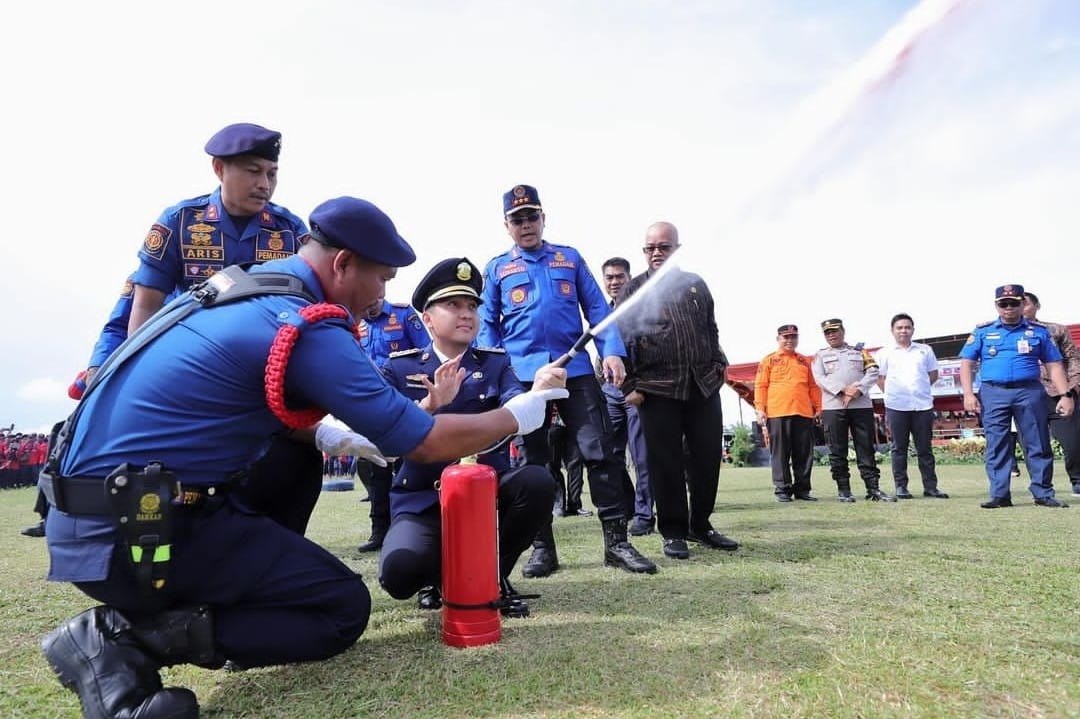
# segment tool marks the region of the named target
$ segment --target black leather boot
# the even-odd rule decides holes
[[[530,616],[530,610],[529,606],[525,600],[525,596],[518,593],[510,583],[508,579],[504,577],[500,581],[500,589],[501,601],[500,612],[504,617],[511,618],[524,618]]]
[[[627,526],[625,520],[607,520],[602,523],[605,544],[604,561],[606,566],[618,567],[626,571],[636,573],[657,573],[657,567],[652,561],[645,557],[628,542],[627,535]]]
[[[373,530],[369,539],[358,546],[358,551],[364,553],[377,551],[381,549],[385,536],[385,532]]]
[[[895,502],[897,501],[896,497],[891,496],[881,491],[876,482],[868,485],[867,490],[866,499],[872,501],[891,502]]]
[[[380,550],[382,546],[387,532],[389,528],[389,520],[384,521],[380,518],[373,518],[371,535],[367,542],[362,543],[358,547],[358,552],[372,552]]]
[[[193,692],[183,688],[163,688],[158,671],[164,666],[190,662],[203,666],[222,665],[215,658],[209,612],[205,608],[169,611],[137,627],[117,610],[106,606],[99,606],[81,613],[47,635],[42,641],[43,653],[62,684],[78,694],[86,719],[197,719],[199,712],[198,702]]]

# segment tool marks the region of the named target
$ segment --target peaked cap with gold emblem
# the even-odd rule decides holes
[[[480,270],[467,258],[447,258],[432,267],[418,285],[412,296],[412,306],[421,312],[433,302],[455,296],[465,296],[475,299],[478,304],[482,301],[480,297],[483,281]]]

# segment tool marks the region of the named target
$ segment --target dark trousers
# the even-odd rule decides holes
[[[814,430],[814,422],[812,418],[795,415],[767,419],[772,477],[775,495],[805,494],[811,492],[811,475],[813,464]]]
[[[108,578],[101,582],[75,583],[79,589],[94,599],[117,609],[134,621],[170,609],[203,604],[212,606],[216,648],[222,655],[247,668],[325,659],[349,648],[367,627],[371,604],[370,593],[361,578],[328,551],[267,516],[256,515],[229,502],[210,515],[182,508],[177,516],[168,578],[165,587],[148,599],[138,587],[124,548],[119,545],[114,549]]]
[[[625,466],[615,459],[605,401],[596,378],[590,374],[566,379],[569,397],[555,401],[559,414],[578,447],[586,465],[591,498],[601,521],[626,521],[633,510],[633,486]],[[545,467],[550,463],[550,448],[547,437],[550,418],[544,426],[524,437],[525,460],[527,464]],[[555,547],[551,525],[551,514],[549,510],[547,522],[540,530],[534,543],[536,547]]]
[[[651,523],[654,518],[654,500],[649,480],[645,439],[637,407],[628,403],[622,390],[611,383],[605,383],[601,387],[606,400],[616,460],[626,467],[627,451],[635,469],[633,517]]]
[[[570,437],[564,425],[554,424],[549,427],[548,435],[550,450],[550,462],[548,466],[556,482],[556,501],[564,513],[572,513],[582,507],[581,497],[584,483],[584,462],[575,442]]]
[[[1064,462],[1066,473],[1073,487],[1080,487],[1080,413],[1075,412],[1067,417],[1060,417],[1056,415],[1056,407],[1059,397],[1046,396],[1047,415],[1054,418],[1049,424],[1052,436],[1061,444],[1064,456]]]
[[[441,584],[441,518],[439,505],[435,505],[421,514],[402,513],[396,516],[384,541],[380,558],[379,582],[393,598],[406,599],[425,586]],[[529,465],[506,472],[498,480],[498,547],[501,578],[507,577],[544,522],[550,522],[555,484],[546,468]]]
[[[650,481],[656,504],[657,529],[664,537],[684,539],[689,531],[702,535],[711,528],[710,517],[715,506],[722,455],[722,409],[719,392],[707,396],[697,395],[685,400],[648,395],[638,409],[646,439]],[[688,452],[684,453],[684,438]]]
[[[933,409],[914,411],[903,411],[886,408],[886,419],[891,436],[891,468],[895,486],[899,490],[908,488],[908,466],[909,440],[914,440],[917,460],[924,492],[936,490],[938,483],[935,458],[932,451]]]
[[[849,434],[854,446],[858,470],[867,490],[879,488],[880,472],[876,465],[874,444],[875,430],[874,412],[871,408],[824,410],[822,414],[823,426],[830,453],[830,467],[833,478],[841,492],[850,490],[850,471],[848,459]]]
[[[365,465],[362,472],[358,471],[361,481],[367,492],[370,504],[369,509],[369,516],[373,535],[384,535],[390,526],[391,518],[391,511],[390,494],[393,477],[401,465],[401,460],[391,463],[386,467],[380,467],[362,459],[358,459],[357,464]]]
[[[292,440],[284,437],[276,437],[272,442],[266,453],[250,467],[245,481],[235,492],[238,499],[253,510],[266,515],[283,526],[303,536],[322,489],[323,467],[322,453],[311,444]]]

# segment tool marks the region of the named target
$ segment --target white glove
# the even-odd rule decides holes
[[[569,395],[567,388],[550,388],[541,390],[533,390],[517,395],[506,402],[502,407],[511,412],[518,424],[517,435],[524,435],[530,433],[542,427],[547,417],[547,401],[565,398]]]
[[[363,458],[380,467],[386,467],[388,463],[378,447],[362,435],[334,426],[325,422],[320,422],[317,426],[315,433],[315,443],[317,448],[331,456],[355,456]]]

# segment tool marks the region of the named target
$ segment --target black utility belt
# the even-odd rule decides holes
[[[1018,381],[1004,382],[988,380],[983,380],[982,384],[998,388],[1013,389],[1027,387],[1037,384],[1041,384],[1040,379],[1036,378],[1035,379]]]
[[[64,513],[82,515],[101,515],[112,516],[114,513],[105,478],[75,477],[57,477],[42,473],[39,478],[38,485],[50,503]],[[224,498],[231,485],[209,486],[198,486],[186,485],[176,482],[172,488],[171,505],[183,507],[198,507]]]

